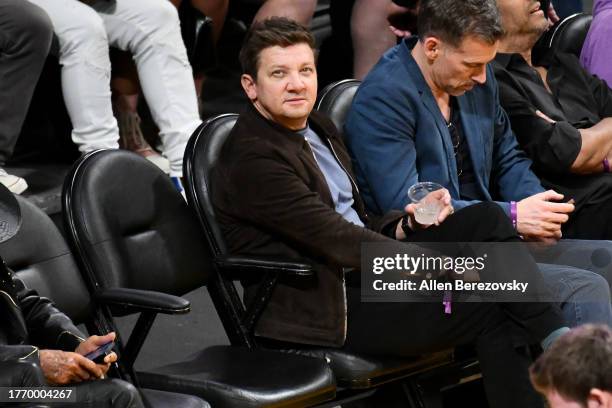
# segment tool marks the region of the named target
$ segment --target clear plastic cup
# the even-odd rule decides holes
[[[430,225],[435,223],[442,208],[441,202],[437,199],[427,196],[432,192],[443,188],[443,186],[433,182],[420,182],[410,187],[408,191],[408,196],[412,203],[416,203],[415,216],[415,220],[422,225]]]

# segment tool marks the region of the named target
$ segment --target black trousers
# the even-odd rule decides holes
[[[0,119],[0,166],[4,164],[11,155],[25,119],[35,87],[37,83],[49,50],[53,36],[53,27],[49,18],[43,10],[27,1],[21,0],[3,0],[0,4]]]
[[[565,195],[564,200],[574,199],[576,208],[562,228],[563,238],[594,240],[612,240],[612,174],[603,173],[588,175],[578,175],[574,174],[552,175],[544,174],[540,175],[543,184],[546,188],[550,188]]]
[[[348,330],[345,348],[352,351],[372,354],[409,356],[445,349],[459,345],[475,344],[483,373],[486,394],[491,407],[499,408],[530,407],[541,407],[544,403],[531,386],[528,375],[528,367],[531,362],[526,346],[541,340],[556,329],[565,326],[558,307],[548,303],[454,303],[452,313],[445,314],[441,302],[431,303],[362,303],[360,299],[360,288],[355,285],[347,287],[348,309]],[[408,238],[413,242],[455,242],[519,241],[504,211],[496,203],[483,203],[463,209],[447,219],[441,226],[418,232]],[[515,273],[523,275],[539,275],[538,268],[528,252],[511,254],[513,258],[524,257],[520,262],[531,266]]]
[[[124,381],[115,379],[87,381],[68,385],[75,388],[76,403],[56,404],[49,404],[54,407],[64,406],[68,408],[72,407],[93,408],[145,408],[140,395],[134,386]],[[1,361],[0,366],[0,387],[34,387],[47,386],[43,373],[38,364],[30,361]],[[14,406],[25,406],[32,407],[31,403],[27,404],[11,405]]]

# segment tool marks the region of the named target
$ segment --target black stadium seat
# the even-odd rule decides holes
[[[334,123],[337,129],[342,133],[344,124],[356,92],[361,82],[355,79],[347,79],[328,84],[319,94],[315,108],[319,111],[325,113]]]
[[[77,324],[85,324],[91,333],[103,333],[107,330],[95,314],[95,310],[92,299],[78,269],[74,259],[66,242],[53,222],[43,211],[24,198],[16,196],[20,206],[22,215],[22,224],[18,233],[10,240],[0,244],[0,254],[7,264],[28,287],[36,290],[40,295],[52,299],[58,308],[64,312]],[[210,408],[207,403],[193,396],[147,389],[141,389],[143,397],[152,408],[172,408],[176,407],[195,408]]]
[[[577,57],[580,57],[581,50],[593,18],[591,14],[582,13],[578,13],[567,17],[559,21],[542,36],[534,47],[533,54],[534,61],[540,61],[540,59],[549,53],[555,54],[560,52],[573,54]]]
[[[98,289],[97,296],[112,302],[117,297],[130,296],[136,304],[129,305],[119,302],[111,309],[115,315],[138,311],[140,317],[125,347],[120,347],[123,360],[133,364],[157,313],[175,314],[189,312],[189,302],[179,296],[208,284],[213,280],[212,261],[200,227],[192,211],[167,175],[141,156],[123,150],[100,150],[84,156],[69,174],[64,187],[63,200],[66,228],[76,255],[92,286]],[[205,349],[188,359],[134,375],[140,384],[157,389],[177,391],[200,396],[217,408],[244,407],[306,407],[334,398],[336,388],[329,368],[323,360],[264,350],[249,350],[243,347],[215,346]]]
[[[228,254],[214,211],[211,200],[210,181],[210,171],[214,167],[221,149],[234,125],[238,115],[234,114],[224,114],[208,120],[195,131],[190,140],[186,150],[184,165],[187,198],[190,205],[195,208],[200,222],[206,233],[210,249],[216,259],[216,269],[219,285],[219,296],[225,305],[224,311],[225,315],[224,325],[232,343],[243,344],[254,348],[258,346],[253,330],[260,313],[264,308],[278,278],[283,275],[290,274],[294,276],[308,275],[309,265],[274,259],[257,259],[238,257]],[[352,354],[341,349],[314,347],[302,347],[298,348],[266,342],[264,346],[276,345],[279,349],[296,354],[324,357],[330,364],[339,387],[343,389],[343,396],[371,390],[383,384],[397,381],[450,362],[453,354],[451,350],[416,358],[385,358]],[[258,303],[244,306],[239,297],[235,282],[245,271],[253,273],[259,270],[268,271],[267,285],[262,285],[263,290]]]

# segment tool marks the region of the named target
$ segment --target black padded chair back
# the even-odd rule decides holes
[[[196,211],[200,222],[203,226],[209,243],[216,256],[226,253],[225,241],[217,222],[211,199],[210,180],[211,172],[216,163],[222,148],[238,118],[238,114],[223,114],[207,120],[194,131],[187,146],[184,162],[184,171],[185,177],[188,181],[186,188],[187,197],[192,206],[203,211]]]
[[[209,276],[209,252],[195,216],[168,176],[147,160],[133,153],[122,150],[99,150],[85,156],[77,162],[68,175],[64,184],[63,201],[66,230],[77,256],[94,287],[110,288],[119,287],[158,291],[180,296],[207,283]]]
[[[549,43],[549,47],[553,53],[565,52],[566,53],[571,53],[579,57],[581,52],[582,47],[592,21],[592,15],[583,13],[577,13],[566,18],[559,23],[554,29]]]
[[[356,92],[361,82],[354,79],[347,79],[332,83],[325,87],[320,94],[316,106],[317,110],[326,114],[333,122],[339,131],[342,133],[344,124],[349,110]]]
[[[578,13],[567,17],[557,23],[546,33],[539,39],[533,50],[534,57],[534,61],[538,62],[546,55],[560,53],[570,53],[579,58],[581,50],[592,21],[592,14]]]
[[[34,289],[42,296],[52,299],[58,308],[68,315],[77,324],[89,322],[91,311],[90,295],[76,263],[64,238],[52,220],[40,209],[23,197],[16,196],[21,209],[22,217],[22,224],[20,230],[14,237],[0,245],[0,254],[7,264],[28,287]]]

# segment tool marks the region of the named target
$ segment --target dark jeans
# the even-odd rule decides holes
[[[46,13],[38,7],[24,0],[3,0],[0,4],[0,119],[0,166],[6,162],[12,153],[27,113],[33,93],[49,50],[53,36],[53,27]]]
[[[452,313],[445,314],[441,302],[431,303],[361,303],[360,288],[348,286],[347,290],[348,304],[348,330],[345,348],[352,351],[372,354],[409,356],[440,350],[464,344],[475,344],[482,369],[487,397],[491,407],[543,407],[542,400],[529,384],[528,367],[531,362],[526,345],[540,341],[557,328],[565,326],[558,307],[549,303],[454,303]],[[496,203],[483,203],[463,209],[447,219],[442,225],[413,234],[408,240],[415,242],[466,242],[515,241],[519,239],[502,209]],[[541,274],[527,250],[519,253],[512,253],[512,258],[529,267],[514,271],[520,281],[521,276],[537,276]]]
[[[65,407],[99,408],[145,408],[140,395],[134,386],[124,381],[116,379],[104,379],[72,384],[68,387],[75,387],[77,403],[66,403]],[[23,387],[35,387],[48,385],[40,368],[36,363],[23,361],[5,361],[0,363],[0,386]],[[64,406],[60,404],[52,404],[53,407]],[[33,404],[27,404],[29,408]]]

